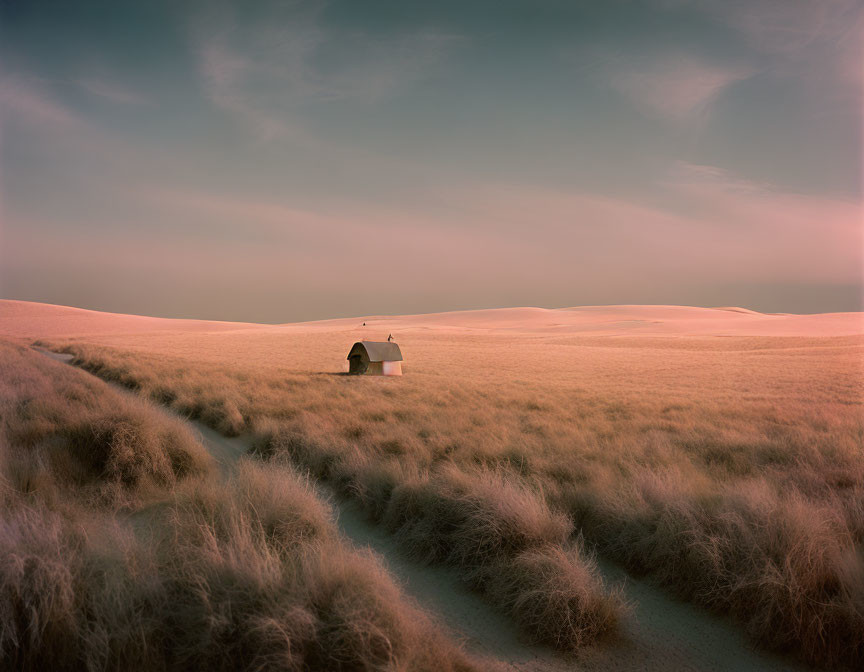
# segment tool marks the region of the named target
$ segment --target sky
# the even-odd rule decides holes
[[[862,310],[862,79],[864,8],[860,0],[671,0],[587,2],[572,0],[367,0],[218,2],[0,0],[0,297],[149,315],[280,323],[345,316],[416,313],[493,307],[628,304],[736,305],[767,312],[828,312]]]

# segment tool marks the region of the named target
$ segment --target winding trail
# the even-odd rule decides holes
[[[423,565],[406,559],[400,552],[394,540],[379,527],[371,524],[356,503],[335,496],[325,484],[318,484],[319,491],[332,503],[340,533],[356,547],[373,550],[410,596],[471,653],[480,657],[494,670],[525,672],[585,671],[638,672],[797,672],[811,669],[795,661],[752,648],[741,630],[728,619],[715,616],[686,603],[674,600],[661,590],[647,582],[634,579],[612,563],[600,562],[598,567],[611,587],[619,587],[631,609],[623,619],[622,634],[618,641],[590,647],[574,656],[564,655],[548,647],[525,642],[512,622],[463,586],[456,571],[448,567]],[[251,437],[226,437],[199,422],[191,420],[163,407],[165,412],[180,418],[196,430],[205,446],[218,463],[224,477],[229,477],[238,459],[250,450]],[[71,364],[73,356],[36,349],[52,359]],[[134,392],[114,383],[108,383],[114,388],[137,397]]]

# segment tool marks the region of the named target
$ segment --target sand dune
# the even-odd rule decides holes
[[[558,309],[524,308],[494,309],[405,316],[358,318],[370,328],[396,330],[425,328],[453,331],[515,332],[561,334],[622,335],[704,335],[831,336],[864,334],[864,313],[831,313],[811,315],[783,315],[765,314],[739,309],[672,306],[641,306],[623,305],[580,307]],[[357,327],[358,319],[307,323],[303,327],[336,328],[343,326]]]
[[[14,300],[0,300],[0,334],[18,338],[42,338],[56,336],[72,336],[102,334],[141,333],[160,331],[230,331],[259,326],[245,323],[161,318],[103,312],[65,306]]]
[[[864,313],[829,313],[809,315],[765,314],[738,307],[707,308],[682,306],[647,305],[590,306],[555,309],[528,307],[459,311],[399,316],[371,316],[274,325],[183,319],[173,319],[109,313],[47,304],[0,299],[0,334],[22,338],[156,332],[222,332],[239,330],[305,332],[333,332],[361,330],[364,322],[371,338],[383,338],[387,332],[434,331],[457,333],[560,335],[659,336],[697,335],[704,336],[799,336],[810,337],[864,335]]]

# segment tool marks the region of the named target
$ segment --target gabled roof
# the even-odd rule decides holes
[[[393,361],[402,361],[403,359],[399,346],[394,342],[385,342],[362,341],[354,344],[354,345],[349,353],[348,358],[356,354],[360,354],[358,351],[364,348],[371,362]]]

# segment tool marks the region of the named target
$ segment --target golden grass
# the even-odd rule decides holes
[[[349,549],[339,541],[329,509],[316,499],[306,482],[288,469],[245,461],[230,481],[197,480],[176,491],[162,519],[153,522],[156,542],[107,517],[71,520],[43,506],[7,507],[0,525],[0,659],[8,669],[97,670],[279,669],[290,670],[472,670],[476,668],[400,590],[374,556]]]
[[[374,556],[348,549],[338,538],[330,509],[317,499],[308,484],[287,467],[244,459],[228,484],[202,484],[174,500],[167,513],[170,533],[161,544],[166,564],[164,579],[173,606],[166,629],[179,637],[167,650],[176,669],[199,667],[210,669],[262,668],[337,670],[468,670],[474,667],[442,634],[426,615],[410,604]]]
[[[118,506],[140,502],[147,492],[171,487],[185,477],[204,474],[213,469],[213,460],[186,424],[145,400],[135,399],[69,367],[53,361],[27,348],[0,341],[0,369],[4,374],[0,380],[0,434],[6,439],[0,447],[0,486],[22,493],[35,493],[43,501],[61,500],[70,496]]]
[[[107,379],[116,380],[228,432],[257,432],[270,452],[285,455],[362,501],[372,516],[388,521],[396,501],[440,493],[443,508],[452,491],[439,483],[491,473],[521,496],[526,492],[547,507],[552,520],[563,512],[589,545],[636,572],[649,574],[681,595],[717,611],[733,613],[757,642],[776,649],[794,651],[816,664],[860,666],[864,660],[864,476],[860,337],[612,337],[452,334],[415,331],[399,336],[407,360],[402,380],[332,376],[357,334],[350,332],[254,332],[106,336],[64,343],[80,364]],[[539,590],[526,582],[522,593],[484,586],[491,598],[529,624],[553,607],[520,599]],[[562,556],[551,554],[542,561],[529,554],[540,544],[511,552],[507,563],[560,568]],[[390,527],[398,534],[425,520],[424,506],[418,506],[409,521]],[[501,504],[479,487],[478,508],[497,512]],[[546,585],[570,585],[565,572],[544,571]],[[421,540],[414,553],[440,557]],[[471,571],[473,559],[459,557]]]
[[[380,670],[472,670],[477,668],[399,588],[375,556],[348,548],[339,538],[331,512],[305,479],[288,467],[242,458],[231,477],[221,481],[201,443],[182,422],[77,370],[15,345],[0,342],[0,459],[0,668],[28,670],[185,670],[189,669]]]

